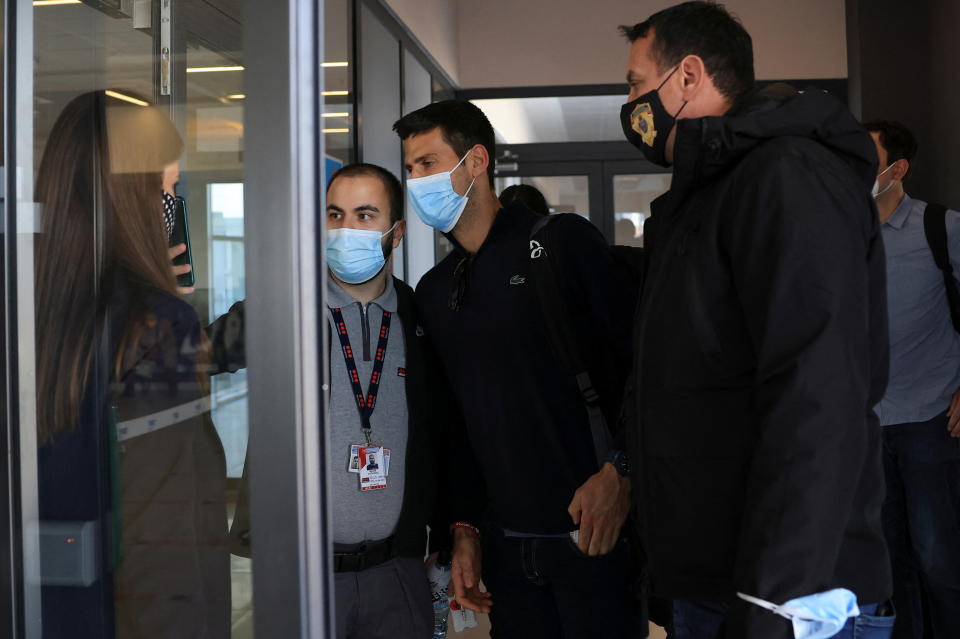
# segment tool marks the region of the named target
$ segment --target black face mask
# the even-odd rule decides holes
[[[650,162],[665,167],[671,165],[666,156],[667,139],[676,119],[687,103],[685,101],[678,112],[672,116],[667,112],[659,96],[659,91],[679,67],[675,67],[657,89],[648,92],[622,106],[620,117],[624,134],[627,140],[641,151]]]

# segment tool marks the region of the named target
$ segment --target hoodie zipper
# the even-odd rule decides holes
[[[371,361],[370,348],[370,332],[368,316],[368,307],[361,304],[362,326],[363,356],[363,361]]]

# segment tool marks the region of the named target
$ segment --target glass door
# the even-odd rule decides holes
[[[15,134],[4,141],[7,158],[15,158],[16,171],[7,170],[5,193],[17,193],[16,215],[5,216],[4,251],[17,261],[5,263],[5,322],[17,325],[17,345],[8,344],[6,376],[17,391],[7,424],[18,447],[9,505],[22,564],[10,636],[52,639],[321,636],[329,629],[323,473],[322,340],[311,322],[319,305],[319,250],[323,144],[319,40],[322,1],[280,0],[269,5],[234,0],[21,0],[3,8],[18,61],[13,77],[5,76],[5,94],[16,94]]]

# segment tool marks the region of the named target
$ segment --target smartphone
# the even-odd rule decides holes
[[[191,272],[177,276],[178,285],[184,287],[191,287],[195,285],[195,275],[193,269],[192,251],[190,242],[188,218],[186,204],[183,197],[177,196],[175,200],[174,217],[174,225],[169,244],[172,247],[181,244],[186,244],[186,251],[174,258],[173,264],[177,266],[185,264],[191,264]]]

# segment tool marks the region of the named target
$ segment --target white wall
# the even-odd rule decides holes
[[[459,83],[459,49],[458,0],[385,0],[387,5],[395,12],[397,16],[451,78],[455,82]],[[481,4],[487,0],[480,0]]]
[[[638,23],[657,10],[676,4],[680,0],[447,0],[391,0],[391,4],[417,5],[421,6],[459,3],[459,81],[461,88],[612,83],[623,83],[628,46],[617,30],[617,25]],[[726,0],[725,4],[730,11],[738,15],[753,38],[757,79],[847,78],[845,0]]]

